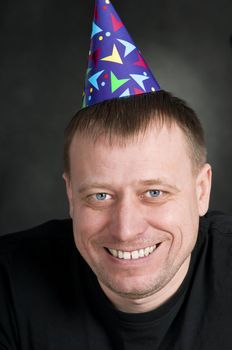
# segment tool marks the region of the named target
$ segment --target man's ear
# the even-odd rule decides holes
[[[207,162],[201,169],[198,174],[197,177],[196,184],[197,194],[198,204],[199,216],[201,216],[205,215],[208,210],[209,206],[210,195],[211,189],[212,171],[211,167]]]
[[[69,205],[69,214],[72,219],[73,215],[73,196],[71,182],[70,177],[67,173],[63,173],[63,176],[62,176],[65,182],[66,187],[66,191],[68,199]]]

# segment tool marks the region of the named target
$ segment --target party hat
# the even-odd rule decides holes
[[[156,91],[160,90],[160,87],[140,52],[134,43],[123,23],[109,0],[95,0],[94,16],[92,28],[91,41],[85,85],[83,96],[83,101],[82,108],[107,100]]]

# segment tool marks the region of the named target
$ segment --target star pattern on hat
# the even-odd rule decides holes
[[[91,40],[85,84],[82,107],[88,106],[115,98],[122,98],[143,93],[160,90],[160,86],[153,75],[143,57],[130,36],[122,21],[116,12],[112,4],[109,0],[95,0],[94,17],[92,27]]]

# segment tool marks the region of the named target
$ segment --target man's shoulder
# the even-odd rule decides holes
[[[7,234],[0,236],[0,255],[14,251],[20,249],[24,250],[30,247],[37,246],[41,241],[48,244],[52,244],[58,241],[71,241],[73,236],[72,231],[72,223],[71,219],[64,219],[62,220],[51,220],[35,227],[30,228],[25,230]]]
[[[232,215],[218,211],[209,211],[205,216],[200,219],[200,232],[201,230],[205,230],[210,234],[214,234],[225,235],[232,238]]]
[[[24,231],[13,233],[0,237],[0,273],[10,276],[11,280],[14,281],[15,288],[20,290],[22,284],[29,289],[39,280],[43,286],[47,286],[46,276],[49,276],[49,281],[53,280],[54,284],[59,284],[60,278],[64,280],[73,268],[74,265],[80,266],[80,261],[78,252],[75,245],[72,228],[72,224],[71,220],[52,220],[33,228]],[[38,285],[38,289],[43,287]],[[77,267],[78,271],[82,268]]]

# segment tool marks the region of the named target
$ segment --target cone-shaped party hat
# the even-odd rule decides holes
[[[160,87],[147,65],[139,50],[138,50],[110,1],[108,0],[95,0],[94,18],[93,21],[88,66],[83,97],[83,107],[89,106],[107,100],[156,91],[160,90]]]

